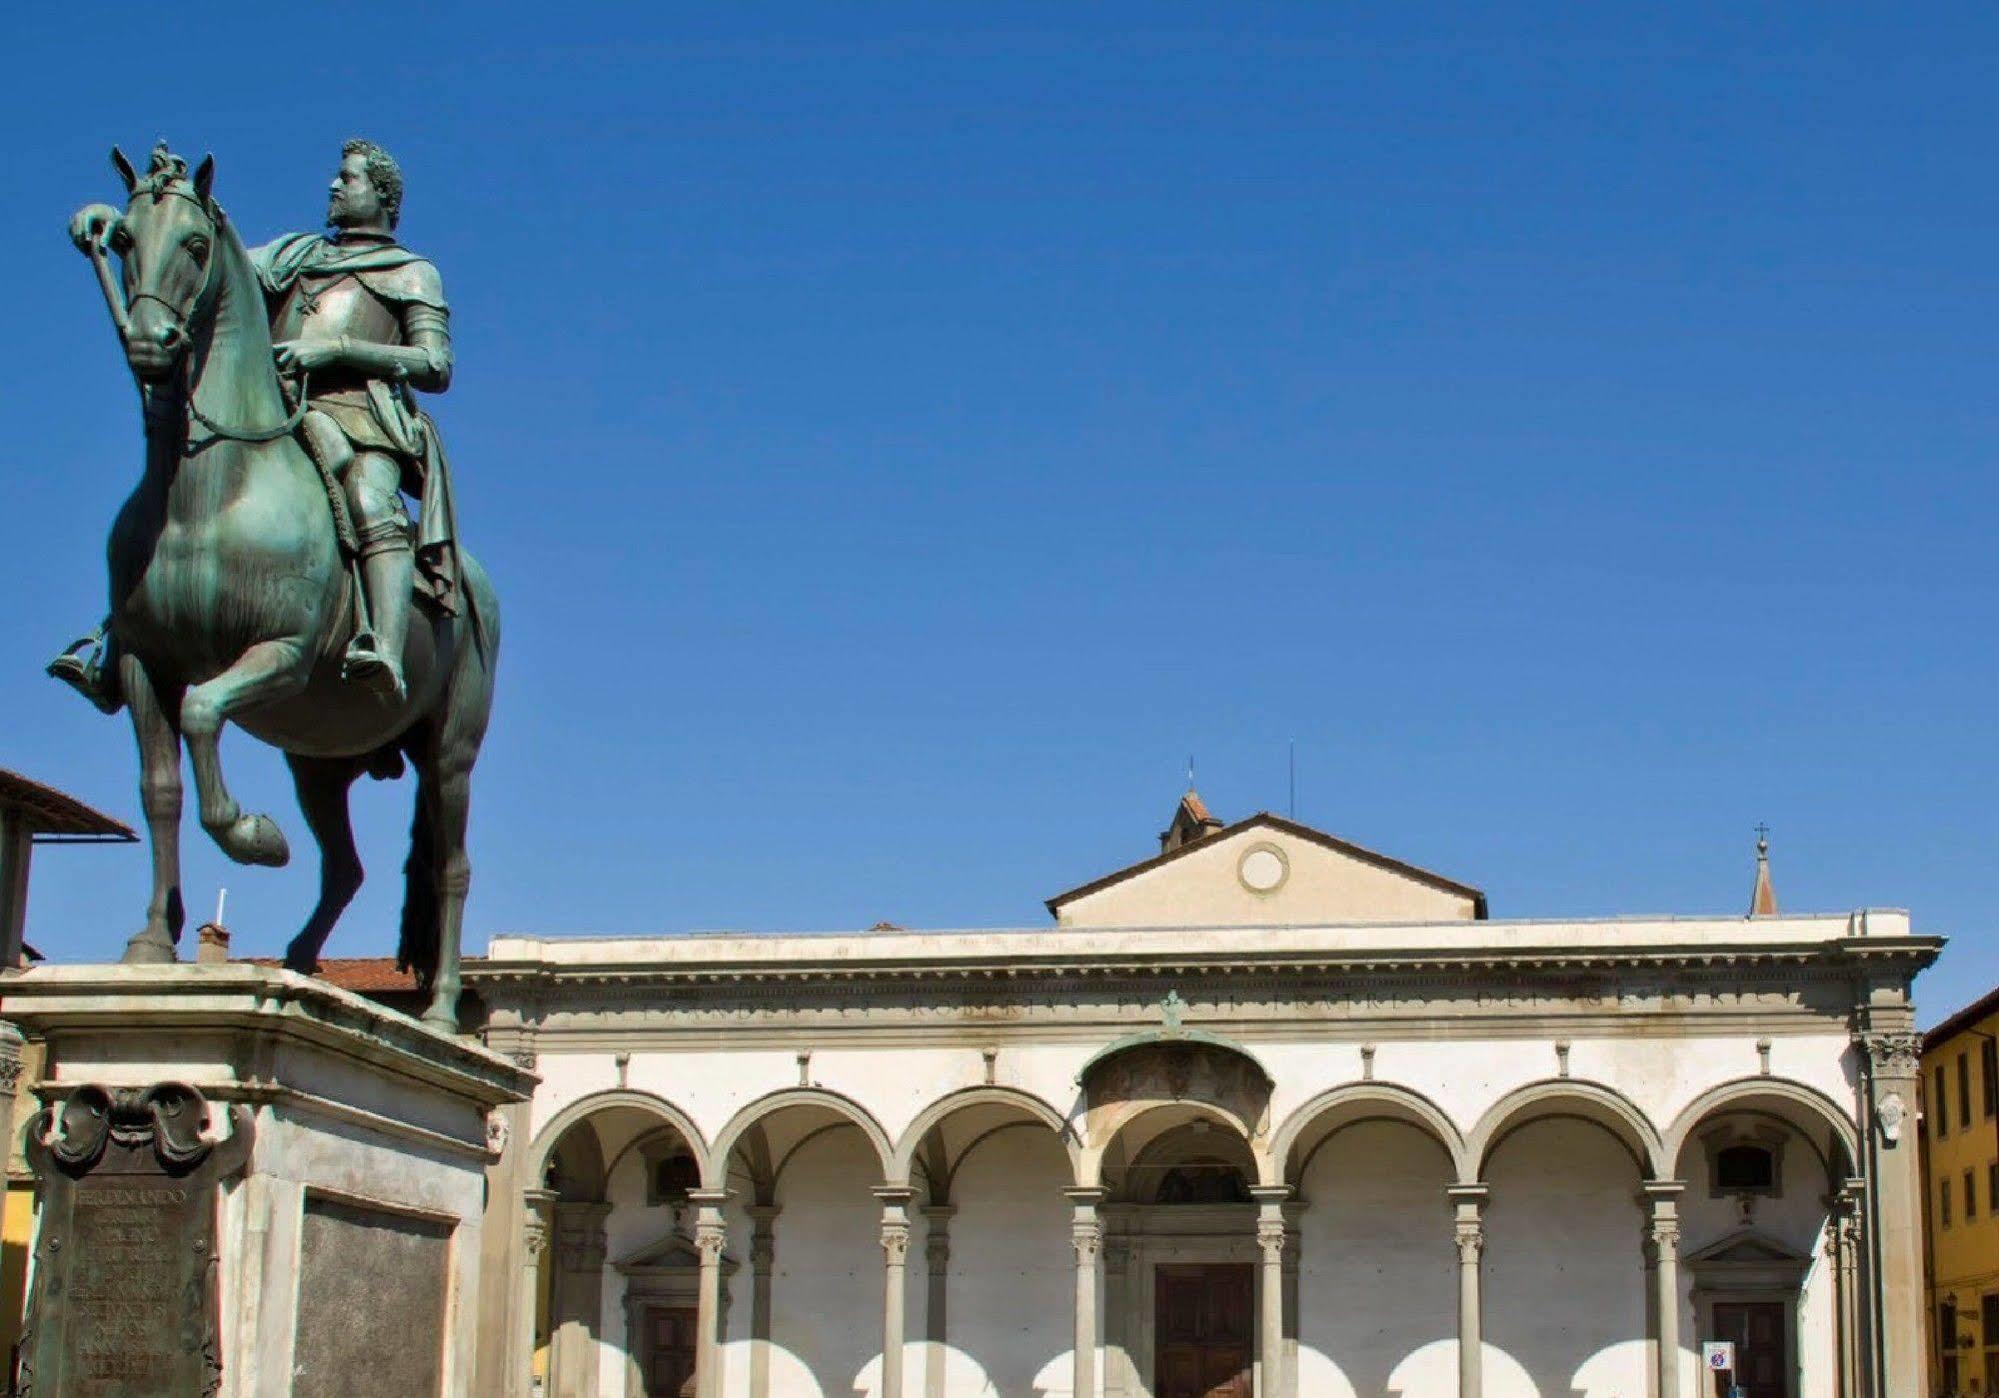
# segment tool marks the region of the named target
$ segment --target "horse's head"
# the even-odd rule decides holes
[[[154,149],[147,174],[140,176],[115,147],[111,156],[130,194],[126,213],[109,230],[110,247],[123,261],[126,310],[123,343],[130,368],[143,380],[158,381],[176,368],[189,350],[196,326],[213,311],[216,261],[223,232],[224,216],[212,200],[213,157],[205,158],[190,178],[185,162],[161,144]]]

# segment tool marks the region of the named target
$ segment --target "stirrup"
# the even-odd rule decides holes
[[[398,667],[381,651],[378,639],[372,631],[365,631],[358,634],[350,641],[342,660],[342,680],[358,684],[386,703],[399,704],[406,699],[406,683]]]
[[[105,714],[114,714],[121,706],[120,698],[108,684],[103,664],[104,634],[101,630],[76,639],[45,666],[45,673],[67,684]]]

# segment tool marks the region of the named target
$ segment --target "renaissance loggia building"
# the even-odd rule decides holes
[[[491,1173],[482,1292],[482,1393],[560,1397],[816,1398],[1014,1395],[1578,1398],[1705,1398],[1701,1341],[1734,1340],[1740,1381],[1755,1398],[1907,1398],[1924,1393],[1912,979],[1942,946],[1893,910],[1780,915],[1762,858],[1748,916],[1492,921],[1480,890],[1268,813],[1225,825],[1188,794],[1151,857],[1049,900],[1054,926],[1025,930],[588,938],[501,936],[466,978],[487,1006],[487,1040],[541,1075]]]

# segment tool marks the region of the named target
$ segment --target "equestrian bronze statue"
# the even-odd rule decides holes
[[[427,1024],[456,1028],[470,777],[488,721],[499,640],[499,605],[484,571],[457,542],[448,470],[437,429],[410,391],[443,392],[452,377],[448,310],[435,266],[395,241],[403,179],[387,153],[367,141],[347,142],[329,200],[330,236],[295,234],[249,252],[213,196],[213,158],[193,170],[161,144],[143,177],[114,149],[128,207],[86,206],[71,219],[71,240],[93,261],[144,405],[145,467],[109,535],[110,613],[100,632],[66,651],[48,668],[108,711],[128,708],[140,748],[142,800],[153,852],[153,888],[145,925],[127,944],[127,962],[172,962],[183,919],[178,850],[182,743],[189,751],[202,825],[232,860],[277,867],[289,859],[286,840],[271,816],[243,811],[227,790],[217,741],[229,721],[284,751],[321,860],[320,896],[284,961],[307,973],[363,877],[349,822],[348,789],[363,772],[386,779],[412,766],[418,782],[397,961],[428,991]],[[402,500],[405,490],[422,503],[413,523]]]

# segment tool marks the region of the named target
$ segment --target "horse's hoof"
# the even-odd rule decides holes
[[[283,867],[289,861],[289,850],[285,837],[275,821],[263,814],[244,814],[217,835],[217,843],[228,856],[238,863],[271,867]]]
[[[128,942],[121,960],[123,964],[174,964],[177,959],[173,940],[164,929],[149,926],[133,936]]]

